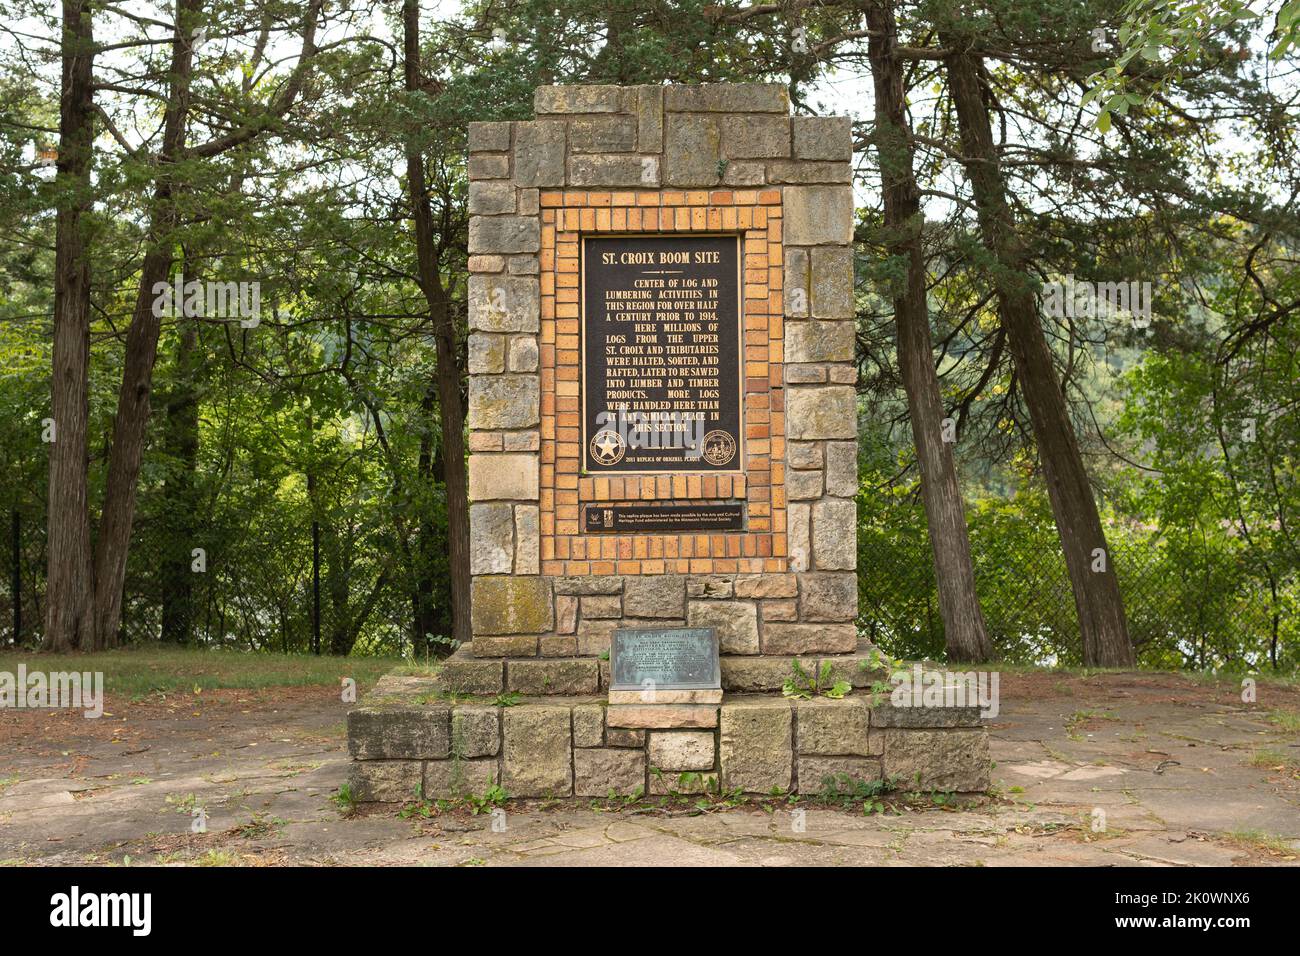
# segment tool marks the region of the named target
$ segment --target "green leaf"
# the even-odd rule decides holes
[[[824,692],[824,696],[834,699],[841,699],[852,690],[852,685],[847,681],[842,680],[835,683],[831,688]]]

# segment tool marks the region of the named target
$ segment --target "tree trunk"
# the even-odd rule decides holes
[[[161,571],[163,581],[161,635],[163,642],[186,644],[192,638],[193,621],[192,550],[195,545],[195,527],[197,507],[196,478],[199,435],[197,384],[195,378],[198,372],[197,352],[198,334],[195,322],[182,320],[177,339],[176,362],[176,380],[168,396],[164,437],[165,451],[171,467],[164,486],[167,532],[164,546],[166,550]]]
[[[433,489],[435,469],[431,431],[435,391],[431,382],[424,393],[421,403],[421,413],[423,425],[417,468],[418,479],[424,486],[418,489],[416,500],[420,502],[420,517],[416,524],[416,538],[413,550],[417,567],[413,569],[415,581],[412,597],[413,609],[413,648],[417,657],[429,653],[429,635],[446,636],[440,623],[435,597],[435,584],[433,570],[433,558],[437,551],[436,531],[432,515],[434,503]]]
[[[21,535],[21,517],[18,507],[13,507],[12,512],[12,556],[13,564],[11,573],[13,642],[16,647],[20,644],[22,628],[22,581],[21,564],[22,558]]]
[[[307,493],[312,515],[311,530],[312,552],[312,627],[310,651],[318,656],[321,652],[322,623],[321,618],[321,533],[316,489],[317,482],[314,470],[309,469],[307,476]]]
[[[325,588],[330,614],[326,645],[331,656],[346,656],[351,647],[350,637],[352,630],[350,598],[350,586],[353,569],[351,541],[344,541],[337,525],[336,519],[320,529],[320,538],[325,555]]]
[[[94,46],[91,6],[86,0],[63,0],[63,15],[60,132],[55,189],[57,208],[51,410],[54,431],[49,452],[47,608],[44,643],[47,649],[62,652],[95,647],[94,591],[88,492],[88,415],[90,275],[85,218],[91,204],[90,170],[94,135],[92,69]]]
[[[1040,325],[1035,294],[1024,271],[1028,255],[1015,230],[1015,223],[992,134],[977,58],[964,50],[967,46],[959,36],[944,36],[944,45],[956,51],[946,59],[948,79],[960,130],[963,160],[971,186],[983,241],[998,261],[994,281],[1001,318],[1030,418],[1074,594],[1081,631],[1084,665],[1095,667],[1129,667],[1136,663],[1115,569],[1069,415],[1067,403],[1055,371],[1053,355]]]
[[[437,377],[448,528],[449,571],[454,627],[453,637],[462,644],[470,640],[469,518],[468,488],[465,464],[464,418],[455,332],[448,296],[440,275],[432,214],[427,192],[423,160],[413,134],[409,136],[406,152],[407,183],[414,223],[419,284],[427,302],[434,330],[437,365]],[[417,92],[422,86],[420,61],[419,0],[404,0],[404,79],[407,92]]]
[[[923,218],[904,103],[903,67],[896,53],[897,27],[889,0],[867,5],[868,48],[875,93],[875,137],[884,199],[884,221],[890,255],[907,263],[905,285],[896,292],[893,301],[897,334],[898,362],[908,400],[910,421],[920,469],[922,489],[948,658],[953,661],[988,661],[994,654],[977,596],[968,533],[951,444],[943,440],[944,409],[935,368],[926,297],[926,279],[922,245]]]
[[[135,511],[137,484],[150,410],[150,397],[161,319],[154,311],[155,285],[167,280],[173,259],[171,234],[178,220],[173,199],[174,181],[170,168],[184,146],[193,56],[193,32],[202,0],[182,0],[178,6],[173,39],[169,94],[164,112],[162,145],[158,158],[160,168],[151,209],[147,251],[142,262],[137,298],[127,338],[123,374],[115,420],[104,503],[95,558],[95,603],[98,647],[117,645],[129,543]]]

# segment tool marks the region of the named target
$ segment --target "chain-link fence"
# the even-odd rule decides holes
[[[124,600],[122,634],[128,644],[155,640],[231,648],[331,654],[366,653],[405,653],[413,647],[416,630],[432,630],[436,636],[450,632],[450,611],[443,607],[443,581],[426,581],[422,590],[434,593],[422,617],[417,614],[419,575],[398,550],[380,550],[336,534],[336,530],[306,527],[296,548],[261,546],[255,541],[219,541],[216,548],[192,548],[146,539],[131,557]]]
[[[375,537],[342,535],[337,527],[317,528],[315,543],[310,523],[207,530],[204,548],[160,532],[146,520],[140,525],[129,563],[121,629],[127,643],[163,641],[236,648],[304,652],[406,652],[416,646],[416,634],[450,634],[445,547],[429,561]],[[1179,549],[1163,540],[1117,528],[1108,530],[1130,630],[1143,665],[1162,668],[1245,666],[1293,668],[1300,645],[1300,584],[1230,548]],[[1050,522],[1017,519],[1014,526],[975,518],[971,536],[978,591],[988,630],[1002,658],[1012,662],[1080,664],[1081,642],[1070,581]],[[896,656],[943,659],[944,641],[932,560],[923,520],[864,520],[859,534],[859,627],[877,644]],[[0,550],[0,646],[13,644],[15,583],[21,596],[21,643],[31,646],[40,641],[44,612],[44,524],[22,515],[12,518],[8,546]]]
[[[435,645],[452,632],[444,546],[441,560],[421,560],[417,552],[342,533],[336,527],[270,528],[271,540],[258,540],[267,528],[207,529],[192,540],[162,533],[146,519],[139,525],[128,561],[120,631],[123,644],[157,642],[248,650],[333,653],[408,653],[417,647],[416,635],[428,635]],[[17,644],[33,648],[42,640],[45,610],[45,538],[43,525],[20,519],[0,555],[0,647]]]
[[[1118,574],[1130,632],[1143,665],[1161,667],[1293,667],[1300,640],[1300,588],[1295,580],[1270,581],[1267,568],[1251,568],[1239,559],[1190,561],[1156,541],[1111,544],[1110,557]],[[1081,642],[1073,593],[1062,554],[1044,542],[971,536],[979,597],[989,633],[1003,659],[1021,663],[1076,665],[1081,662]],[[911,542],[894,541],[889,551],[866,544],[859,552],[859,625],[874,642],[897,656],[943,658],[944,639],[929,542],[923,537]]]

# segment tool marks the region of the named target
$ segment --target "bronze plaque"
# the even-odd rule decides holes
[[[672,235],[584,237],[581,268],[582,434],[584,469],[589,474],[653,472],[735,473],[743,470],[740,238],[735,235]]]
[[[616,629],[613,634],[610,657],[611,677],[610,690],[639,690],[651,689],[664,690],[720,689],[719,645],[714,628],[666,628],[662,629]]]

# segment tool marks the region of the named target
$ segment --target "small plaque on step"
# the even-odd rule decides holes
[[[610,655],[612,692],[635,692],[721,689],[718,641],[714,628],[667,628],[645,629],[620,628],[614,631]]]

